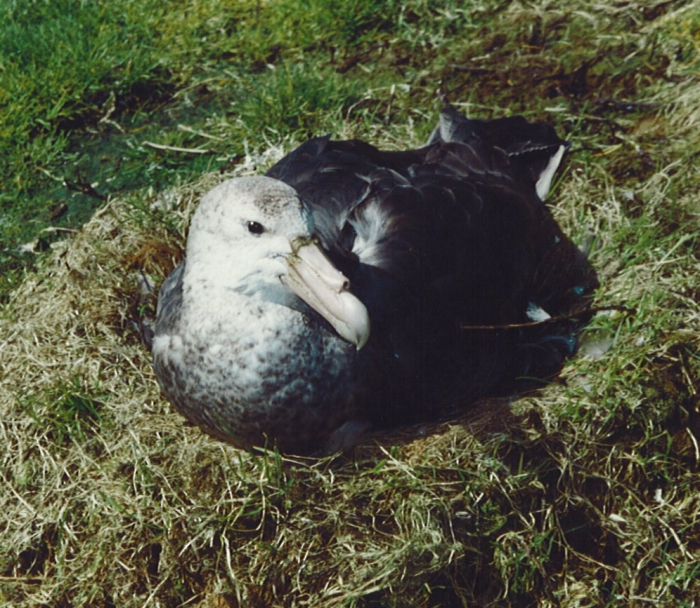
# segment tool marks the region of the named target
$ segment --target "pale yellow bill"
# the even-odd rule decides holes
[[[332,263],[313,239],[301,237],[292,242],[293,252],[286,259],[288,274],[282,277],[282,282],[328,321],[341,337],[354,344],[358,350],[364,346],[370,336],[370,321],[368,311],[362,302],[348,290],[349,281]]]

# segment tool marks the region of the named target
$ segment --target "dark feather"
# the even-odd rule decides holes
[[[311,140],[280,161],[267,174],[295,187],[314,219],[317,234],[336,265],[351,279],[351,289],[368,306],[374,329],[365,356],[389,360],[402,388],[378,410],[364,412],[375,424],[390,425],[433,417],[475,398],[516,389],[520,378],[552,378],[575,349],[577,331],[586,320],[585,315],[543,327],[528,325],[527,307],[537,305],[553,317],[584,308],[598,280],[585,257],[563,233],[537,194],[536,184],[552,158],[565,144],[548,124],[527,122],[522,116],[491,121],[469,120],[448,107],[425,148],[406,152],[383,152],[362,141],[330,141],[327,137]],[[471,326],[488,326],[493,329],[464,330]],[[508,324],[526,324],[516,329],[507,329]]]

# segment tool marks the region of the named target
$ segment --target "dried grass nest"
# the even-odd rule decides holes
[[[592,344],[612,343],[611,350],[571,362],[559,382],[522,399],[485,401],[457,421],[390,434],[360,449],[354,457],[306,461],[238,450],[210,439],[177,415],[160,395],[147,351],[140,342],[133,320],[154,310],[145,283],[159,284],[181,256],[187,222],[200,194],[225,178],[214,174],[162,196],[112,200],[81,230],[59,245],[43,268],[26,279],[0,317],[0,435],[5,446],[0,461],[0,604],[18,606],[453,606],[496,605],[587,606],[682,599],[692,606],[700,594],[700,467],[698,389],[700,314],[698,285],[700,249],[688,219],[697,213],[700,183],[696,170],[683,173],[688,191],[674,200],[684,219],[676,239],[640,246],[625,242],[634,195],[644,201],[646,214],[664,228],[671,167],[663,167],[632,194],[617,190],[599,167],[574,166],[558,193],[557,219],[579,239],[588,228],[603,242],[595,258],[603,286],[599,300],[633,305],[636,316],[600,315],[591,329]],[[666,124],[689,130],[699,127],[696,88],[677,98]],[[266,157],[246,160],[234,174],[253,173],[282,153],[273,148]]]

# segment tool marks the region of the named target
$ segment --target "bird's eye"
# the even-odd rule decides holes
[[[265,230],[263,226],[259,223],[254,221],[248,221],[247,224],[247,228],[250,233],[258,235],[263,233]]]

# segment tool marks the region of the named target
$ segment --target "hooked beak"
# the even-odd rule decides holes
[[[364,345],[370,336],[370,322],[367,310],[360,300],[349,291],[349,280],[337,269],[323,252],[315,240],[307,237],[297,237],[292,242],[292,253],[286,257],[287,274],[281,277],[283,283],[328,321],[341,337],[354,344],[359,351]]]

